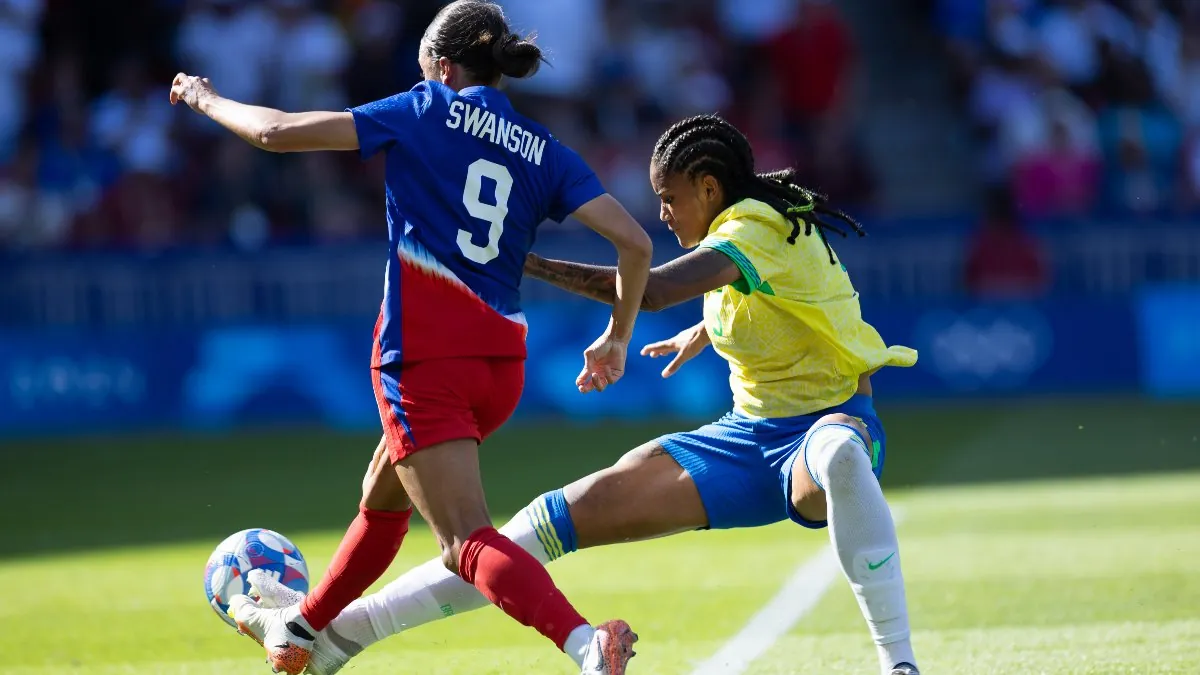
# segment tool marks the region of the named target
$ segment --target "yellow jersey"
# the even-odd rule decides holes
[[[734,405],[738,411],[756,417],[775,418],[809,414],[847,402],[855,394],[860,375],[888,366],[913,366],[917,360],[916,350],[901,346],[888,347],[874,328],[862,320],[858,296],[842,263],[830,263],[830,255],[818,233],[798,237],[794,246],[786,243],[793,226],[778,211],[757,200],[744,199],[722,212],[714,220],[700,245],[728,255],[743,274],[737,283],[704,294],[704,324],[715,351],[729,363]]]

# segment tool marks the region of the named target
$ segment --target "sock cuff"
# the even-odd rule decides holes
[[[855,457],[860,449],[868,467],[871,468],[871,453],[860,431],[849,425],[838,423],[827,423],[809,431],[802,444],[803,459],[810,476],[816,485],[823,490],[828,491],[829,474],[835,455],[839,453],[843,447],[851,447]]]
[[[548,557],[552,561],[577,550],[576,532],[562,488],[547,493],[536,499],[524,510],[530,525],[536,534]]]
[[[461,546],[459,554],[458,567],[459,576],[468,583],[474,584],[475,575],[480,554],[497,538],[504,537],[494,527],[488,526],[477,529],[471,533]]]

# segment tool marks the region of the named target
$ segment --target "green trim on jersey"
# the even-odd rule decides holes
[[[729,257],[739,269],[743,277],[729,285],[745,295],[749,295],[758,290],[763,291],[764,284],[756,268],[747,256],[730,240],[710,237],[701,243],[701,247],[713,249]],[[771,295],[775,295],[767,284],[765,292]]]

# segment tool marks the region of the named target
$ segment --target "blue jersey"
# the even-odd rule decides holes
[[[362,156],[368,158],[383,150],[386,154],[386,209],[390,241],[383,303],[377,327],[373,366],[448,357],[525,357],[525,326],[518,293],[525,258],[533,244],[538,225],[548,219],[560,221],[605,191],[594,173],[577,154],[557,141],[545,128],[517,113],[503,93],[487,86],[470,87],[459,92],[439,83],[426,80],[407,92],[352,109]]]

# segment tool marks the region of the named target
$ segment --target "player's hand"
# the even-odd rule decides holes
[[[667,378],[671,376],[685,363],[703,351],[711,343],[703,324],[698,324],[681,332],[670,339],[649,344],[642,348],[641,355],[653,358],[674,354],[674,357],[661,373],[662,378]]]
[[[628,340],[619,339],[606,332],[591,345],[584,353],[585,365],[576,381],[579,393],[601,392],[619,380],[624,374],[626,357],[628,349]]]
[[[186,74],[181,72],[175,76],[170,93],[170,104],[175,105],[181,101],[199,113],[198,105],[203,97],[216,95],[216,92],[208,78],[203,78]]]

